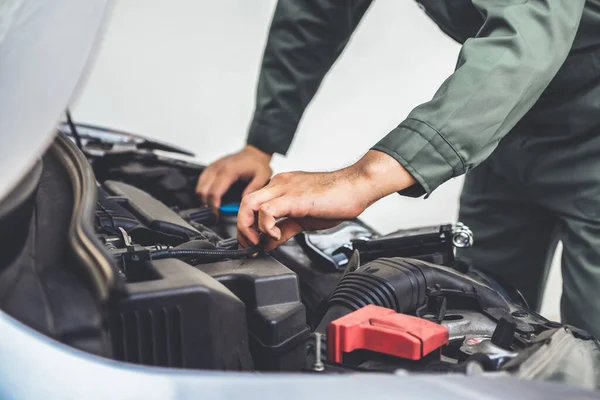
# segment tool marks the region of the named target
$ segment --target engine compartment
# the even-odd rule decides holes
[[[128,157],[106,154],[101,158],[90,157],[100,184],[95,222],[96,231],[125,278],[126,295],[119,302],[110,326],[115,358],[128,362],[175,367],[226,370],[351,372],[356,371],[375,371],[464,372],[474,361],[486,371],[499,371],[533,345],[539,334],[558,329],[561,325],[547,320],[528,309],[516,292],[510,292],[455,259],[455,247],[469,247],[474,239],[468,228],[460,224],[419,228],[382,235],[360,221],[347,221],[333,229],[301,234],[270,254],[250,257],[237,248],[235,237],[235,204],[243,187],[232,188],[225,200],[234,203],[217,218],[206,208],[199,205],[193,194],[193,185],[202,167],[186,161],[168,159],[146,153]],[[413,359],[398,357],[372,343],[363,344],[342,355],[328,354],[327,338],[333,322],[367,307],[382,307],[444,328],[447,341]],[[402,327],[403,332],[385,332],[396,346],[404,339],[424,340]],[[343,336],[335,341],[351,341],[355,338]]]
[[[116,359],[173,367],[230,370],[296,370],[304,368],[305,360],[303,345],[310,333],[306,320],[305,308],[300,299],[297,277],[293,272],[268,255],[257,259],[230,259],[236,255],[237,241],[222,238],[201,223],[215,219],[210,213],[183,211],[189,221],[141,190],[122,182],[106,181],[100,188],[95,224],[101,239],[113,257],[126,281],[127,296],[119,302],[118,315],[112,318],[111,330]],[[182,254],[165,258],[169,254],[187,250],[191,255]]]
[[[193,187],[203,166],[175,157],[176,149],[163,154],[149,144],[120,138],[115,143],[89,136],[80,150],[62,133],[36,170],[36,185],[26,185],[27,207],[0,208],[0,232],[14,247],[7,262],[0,262],[0,307],[6,312],[35,329],[73,347],[122,362],[176,369],[339,374],[367,372],[415,374],[496,374],[567,382],[586,387],[596,387],[600,376],[600,348],[597,341],[584,331],[547,320],[528,308],[518,292],[502,287],[455,257],[455,249],[473,245],[473,234],[460,223],[397,231],[383,236],[360,220],[346,221],[332,229],[300,234],[271,253],[252,255],[257,251],[237,248],[235,203],[240,201],[241,185],[232,188],[224,197],[227,204],[217,218],[197,201]],[[12,226],[25,224],[30,217],[34,227],[15,231]],[[24,267],[39,273],[21,276]],[[57,244],[51,248],[39,246],[49,242]],[[49,264],[48,255],[59,262]],[[38,223],[52,220],[53,226]]]

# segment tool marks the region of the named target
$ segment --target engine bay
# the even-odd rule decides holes
[[[439,235],[455,233],[454,243],[459,240],[456,227],[439,227],[401,232],[382,238],[360,222],[348,222],[334,231],[314,233],[331,237],[321,254],[295,242],[272,254],[249,258],[231,237],[222,237],[215,233],[235,230],[235,217],[225,216],[218,223],[208,209],[200,208],[175,211],[141,190],[122,182],[106,180],[99,190],[95,229],[124,276],[127,295],[119,301],[118,312],[111,319],[110,330],[115,358],[123,361],[170,367],[229,370],[287,371],[327,370],[339,372],[346,370],[393,371],[397,369],[416,371],[451,371],[463,369],[470,357],[483,358],[487,368],[497,369],[530,345],[537,335],[556,326],[493,290],[479,276],[461,274],[454,269],[411,258],[372,255],[386,241],[394,244],[385,249],[385,253],[404,252],[411,248],[402,243],[420,236],[421,246],[413,250],[416,256],[427,256],[425,236],[436,231],[440,248],[444,248]],[[314,300],[311,308],[304,305],[297,272],[285,265],[285,253],[291,246],[297,252],[305,252],[306,259],[320,259],[324,265],[328,248],[338,255],[330,260],[343,260],[340,249],[351,250],[343,269],[328,268],[339,279],[330,296]],[[368,334],[363,331],[365,323],[371,328],[378,323],[385,327],[360,342],[326,352],[330,336],[335,335],[335,342],[353,342]],[[365,314],[352,332],[334,327],[334,322],[372,308],[373,314]],[[392,311],[393,316],[413,316],[398,326],[377,318],[382,310]],[[445,338],[431,345],[428,336],[432,331]],[[413,354],[400,356],[392,350],[399,346]],[[301,241],[319,243],[309,232]],[[376,244],[361,253],[360,249],[372,241]],[[362,253],[372,261],[360,262]],[[337,231],[340,243],[332,243]],[[429,257],[441,257],[440,252]]]
[[[0,263],[0,297],[2,310],[38,331],[72,347],[121,362],[154,367],[193,370],[343,374],[369,372],[407,374],[509,375],[531,379],[551,380],[595,388],[600,374],[600,348],[596,339],[580,329],[547,320],[529,308],[518,292],[504,287],[460,260],[456,253],[478,243],[469,228],[459,223],[403,230],[383,235],[360,220],[350,220],[328,230],[302,233],[266,255],[258,249],[241,249],[236,240],[236,213],[244,185],[236,184],[226,195],[218,217],[201,205],[193,190],[203,166],[183,157],[181,150],[129,136],[80,125],[80,148],[63,131],[22,188],[24,201],[0,216],[0,235],[11,244]]]
[[[235,213],[242,187],[235,188],[226,195],[227,204],[218,217],[199,204],[192,191],[201,167],[192,163],[139,152],[133,157],[104,150],[101,156],[89,157],[100,184],[94,222],[96,233],[118,267],[126,289],[110,318],[110,333],[115,359],[141,364],[182,368],[222,370],[354,372],[359,371],[465,372],[474,365],[486,371],[498,371],[518,365],[519,355],[535,346],[539,337],[562,326],[531,311],[517,292],[510,292],[458,260],[454,250],[473,245],[473,234],[461,223],[404,230],[383,236],[357,219],[328,230],[301,234],[271,253],[252,256],[247,249],[237,249]]]

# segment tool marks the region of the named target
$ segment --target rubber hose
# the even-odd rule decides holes
[[[427,304],[429,297],[437,294],[476,301],[480,309],[498,308],[506,310],[510,308],[507,300],[496,291],[479,281],[448,268],[413,259],[399,258],[382,258],[368,263],[360,267],[355,271],[345,274],[332,294],[328,302],[328,309],[317,328],[316,332],[325,333],[330,322],[362,307],[372,304],[391,309],[401,313],[413,314],[421,307]]]

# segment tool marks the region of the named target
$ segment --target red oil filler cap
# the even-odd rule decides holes
[[[404,314],[397,313],[393,310],[373,305],[369,305],[331,322],[327,331],[327,345],[328,359],[334,362],[341,363],[343,353],[348,353],[354,350],[363,349],[413,360],[417,360],[448,343],[449,339],[448,328],[424,319]]]

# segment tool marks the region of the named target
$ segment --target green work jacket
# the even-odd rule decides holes
[[[408,170],[419,183],[402,193],[411,196],[428,195],[441,184],[474,168],[492,153],[500,141],[530,110],[561,69],[568,56],[600,47],[600,0],[418,0],[419,5],[444,32],[462,45],[455,71],[442,85],[431,100],[415,108],[398,126],[372,147],[392,156]],[[247,142],[268,153],[286,154],[305,109],[317,91],[325,75],[343,50],[353,32],[370,5],[371,0],[279,0],[272,21],[262,63],[257,91],[256,107]]]

